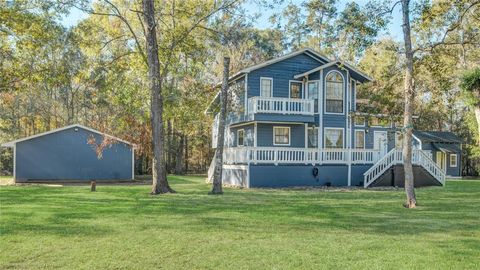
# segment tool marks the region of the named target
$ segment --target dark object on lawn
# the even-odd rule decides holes
[[[327,182],[326,181],[325,186],[330,187],[331,186],[331,182]]]
[[[96,181],[91,181],[91,190],[92,192],[96,191]]]

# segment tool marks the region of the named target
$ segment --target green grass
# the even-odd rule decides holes
[[[43,186],[0,186],[0,269],[155,269],[420,269],[480,269],[480,181],[448,181],[446,187],[417,189],[419,208],[408,210],[400,206],[405,197],[402,190],[377,191],[371,190],[318,190],[226,189],[223,196],[206,195],[210,188],[200,177],[170,177],[171,185],[180,193],[172,195],[149,196],[149,186],[97,186],[98,192],[91,193],[88,186],[47,187]]]

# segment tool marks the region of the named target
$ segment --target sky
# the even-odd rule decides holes
[[[282,5],[280,5],[273,9],[266,9],[256,4],[252,0],[248,0],[244,5],[246,11],[251,15],[259,14],[260,15],[257,19],[255,25],[258,28],[263,29],[268,28],[273,26],[269,22],[269,17],[273,14],[280,12],[288,3],[294,3],[299,4],[305,0],[295,0],[287,1]],[[401,40],[403,35],[401,27],[401,11],[399,6],[397,6],[393,14],[393,18],[388,28],[388,33],[384,33],[384,36],[390,36],[396,40]],[[62,24],[67,27],[75,26],[77,23],[89,15],[75,8],[73,8],[68,16],[64,17]],[[338,6],[338,10],[343,10],[346,3],[351,2],[348,0],[340,0]],[[361,5],[363,5],[369,0],[357,0],[354,1]]]

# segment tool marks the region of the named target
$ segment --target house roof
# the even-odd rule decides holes
[[[1,146],[6,147],[13,147],[16,143],[25,141],[33,139],[39,137],[62,131],[65,130],[76,127],[84,129],[89,131],[115,140],[132,146],[133,148],[136,145],[132,143],[113,136],[85,126],[78,124],[74,124],[68,126],[41,133],[27,137],[1,144]]]
[[[345,68],[346,69],[351,73],[352,77],[358,81],[362,82],[369,81],[373,81],[373,79],[364,73],[345,62],[340,60],[336,60],[315,68],[303,73],[294,76],[295,80],[296,79],[307,76],[310,74],[334,65]]]
[[[452,132],[432,131],[413,131],[413,135],[417,138],[422,142],[431,143],[462,143],[462,140]]]

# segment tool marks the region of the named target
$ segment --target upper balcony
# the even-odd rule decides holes
[[[247,108],[248,113],[246,118],[250,121],[267,121],[290,122],[314,122],[314,100],[304,99],[285,98],[275,97],[262,97],[256,96],[248,99]]]

